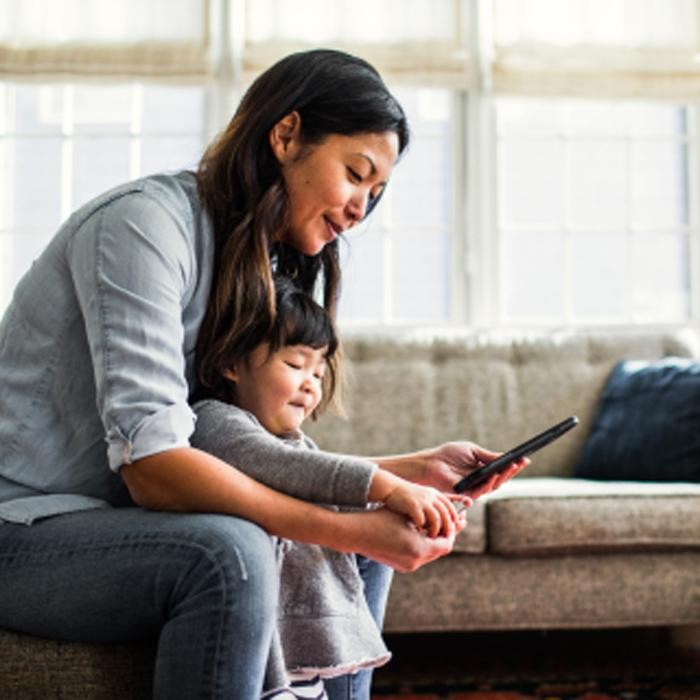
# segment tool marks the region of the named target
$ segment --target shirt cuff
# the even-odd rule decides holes
[[[189,438],[194,431],[195,415],[186,403],[178,403],[163,408],[145,417],[138,423],[128,437],[118,428],[109,429],[107,436],[109,467],[116,472],[125,464],[129,464],[139,459],[170,449],[189,446]]]

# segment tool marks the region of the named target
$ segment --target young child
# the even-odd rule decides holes
[[[197,422],[191,445],[213,453],[259,481],[295,497],[332,506],[364,508],[374,502],[404,515],[432,537],[464,523],[449,497],[437,490],[412,483],[383,470],[370,460],[321,451],[301,430],[302,423],[331,400],[336,387],[335,364],[338,342],[332,323],[324,309],[284,277],[276,278],[276,314],[273,324],[264,310],[243,347],[232,349],[229,364],[211,398],[196,403]],[[273,642],[265,686],[267,690],[286,686],[292,680],[333,677],[384,664],[390,656],[365,600],[356,556],[313,545],[277,540],[281,584],[278,629]]]

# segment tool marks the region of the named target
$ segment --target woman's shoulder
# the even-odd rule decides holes
[[[170,218],[185,223],[193,222],[201,215],[201,203],[197,192],[195,175],[190,171],[155,174],[120,184],[106,191],[87,202],[74,212],[69,221],[75,225],[80,225],[98,211],[107,212],[114,212],[121,217],[126,210],[133,216],[153,217],[155,211]]]

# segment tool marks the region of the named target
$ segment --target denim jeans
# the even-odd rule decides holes
[[[160,700],[193,700],[200,699],[253,700],[260,696],[276,613],[278,581],[271,538],[261,529],[248,521],[220,515],[163,513],[131,508],[76,512],[42,520],[31,526],[0,524],[0,623],[2,627],[50,638],[88,642],[119,642],[158,637],[153,696]]]
[[[385,608],[393,575],[393,569],[366,558],[358,555],[358,565],[360,574],[363,580],[365,598],[371,613],[381,630],[383,624]],[[330,700],[369,700],[372,680],[372,670],[370,669],[325,681],[325,687]]]

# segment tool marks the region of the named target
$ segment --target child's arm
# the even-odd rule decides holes
[[[419,530],[423,530],[432,538],[452,531],[460,517],[453,502],[458,501],[471,505],[471,499],[447,495],[433,488],[412,483],[381,468],[374,473],[369,493],[370,500],[383,503],[388,509],[407,516]]]
[[[370,486],[377,465],[368,459],[343,455],[312,449],[297,449],[269,433],[249,414],[234,406],[215,401],[204,401],[194,406],[197,417],[196,428],[191,440],[192,445],[230,464],[256,480],[276,490],[299,499],[318,503],[362,507],[367,505]]]

